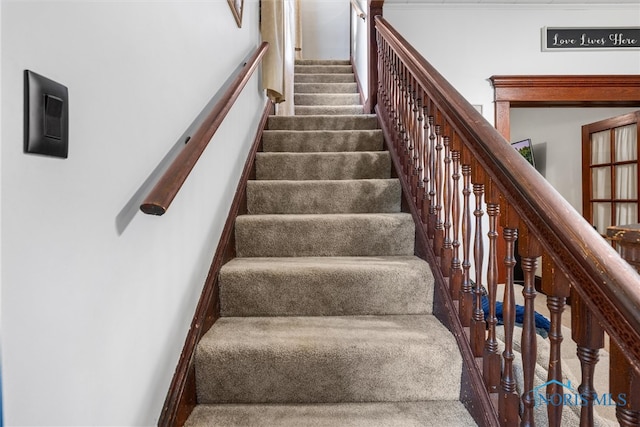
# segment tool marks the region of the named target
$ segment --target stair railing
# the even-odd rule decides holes
[[[536,406],[544,403],[549,426],[560,426],[563,406],[577,403],[564,397],[573,393],[580,399],[581,427],[594,424],[594,405],[605,401],[616,406],[617,419],[622,426],[640,426],[640,276],[520,154],[381,16],[375,16],[377,58],[377,113],[406,194],[410,195],[409,209],[418,224],[417,249],[434,267],[437,282],[435,311],[450,327],[458,338],[466,369],[463,378],[472,394],[466,403],[478,422],[484,425],[533,426]],[[534,306],[536,295],[535,276],[540,256],[542,260],[542,292],[546,295],[550,316],[548,381],[540,386],[534,382],[537,359],[537,345]],[[571,335],[577,345],[582,374],[578,390],[568,390],[562,375],[562,314],[569,296],[571,300]],[[610,390],[595,391],[593,381],[599,351],[604,345],[604,331],[610,336],[611,350]],[[524,315],[521,334],[515,336],[515,298],[514,275],[516,240],[524,275]],[[518,346],[522,355],[523,385],[518,391],[514,364],[514,351]],[[497,331],[497,303],[500,298],[503,306],[504,336],[500,345]],[[502,261],[507,271],[503,295],[498,295],[498,265]],[[506,258],[498,260],[497,241],[500,237],[506,241]],[[485,287],[488,301],[487,314],[482,305]]]
[[[268,42],[263,42],[256,50],[254,54],[247,60],[228,87],[219,101],[208,107],[208,111],[204,111],[199,114],[205,118],[195,130],[191,136],[187,138],[186,144],[166,170],[140,206],[143,213],[155,215],[163,215],[167,210],[209,143],[245,86],[259,65],[268,48]]]

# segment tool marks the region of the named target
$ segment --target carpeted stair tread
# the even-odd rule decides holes
[[[248,405],[236,404],[214,405],[197,405],[184,427],[359,427],[470,427],[476,425],[461,402],[453,401],[420,401],[418,402],[391,402],[324,404],[262,404]]]
[[[297,152],[293,153],[277,152],[257,153],[255,163],[257,180],[326,180],[353,179],[385,179],[390,177],[391,169],[391,161],[388,151],[377,151],[373,152],[303,153]]]
[[[356,81],[354,73],[319,73],[315,74],[306,73],[302,74],[294,74],[294,82],[299,83],[352,83]]]
[[[346,74],[353,73],[353,69],[351,65],[329,64],[316,64],[312,65],[295,65],[295,74],[329,74],[327,73]]]
[[[376,115],[362,114],[359,115],[347,116],[320,115],[318,116],[270,116],[268,119],[268,130],[364,130],[379,129]]]
[[[236,253],[238,257],[290,257],[313,256],[382,256],[413,255],[414,247],[415,226],[411,215],[406,213],[376,213],[374,214],[316,214],[242,215],[237,217],[235,225]]]
[[[274,130],[268,130],[264,131],[262,140],[263,144],[263,151],[268,152],[337,152],[360,151],[382,151],[384,143],[382,131],[378,129],[373,130],[344,130],[340,131],[328,130],[302,131]]]
[[[294,93],[358,93],[357,83],[353,82],[351,83],[294,83]]]
[[[330,105],[326,106],[314,105],[310,106],[302,105],[295,105],[295,115],[343,115],[364,114],[364,107],[361,105]]]
[[[398,256],[394,257],[309,257],[287,258],[235,258],[222,267],[219,279],[221,306],[221,316],[325,316],[403,314],[431,314],[433,301],[433,276],[426,262],[414,256]]]
[[[349,59],[295,59],[295,65],[350,65],[351,63]]]
[[[395,179],[364,179],[360,180],[306,180],[302,181],[282,180],[269,180],[247,181],[247,206],[249,214],[302,214],[367,213],[391,213],[400,212],[401,188],[399,180]]]
[[[318,106],[341,105],[350,105],[348,106],[359,105],[361,108],[360,101],[360,94],[294,94],[294,104],[297,106]]]
[[[461,360],[455,340],[446,328],[433,315],[381,316],[309,317],[221,317],[202,338],[196,351],[196,382],[199,403],[317,403],[446,400],[457,400],[460,390]]]

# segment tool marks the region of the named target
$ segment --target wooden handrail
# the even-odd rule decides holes
[[[351,0],[351,6],[354,10],[359,18],[366,20],[367,15],[366,14],[361,8],[357,2],[357,0]]]
[[[422,242],[420,252],[431,264],[436,280],[436,294],[442,296],[433,306],[458,338],[469,383],[465,397],[473,394],[471,408],[483,407],[473,415],[487,425],[508,425],[531,424],[535,407],[533,383],[537,356],[534,319],[535,275],[539,257],[543,255],[541,291],[545,294],[550,316],[548,382],[545,386],[547,395],[561,394],[562,368],[561,364],[562,314],[567,298],[572,297],[572,338],[577,345],[582,372],[581,389],[588,404],[581,406],[581,425],[593,425],[594,409],[593,374],[606,331],[611,338],[612,363],[623,367],[611,372],[610,393],[622,403],[616,408],[617,419],[625,427],[636,426],[640,415],[640,404],[636,399],[625,405],[624,396],[639,396],[636,382],[640,372],[640,276],[508,142],[499,132],[382,17],[375,16],[375,24],[378,59],[377,112],[392,158],[417,227],[416,242]],[[506,244],[504,295],[502,302],[504,331],[504,352],[498,353],[496,304],[498,281],[496,239],[501,234]],[[514,271],[516,253],[520,255],[524,278],[525,314],[521,336],[515,337],[515,304]],[[525,390],[517,393],[514,364],[514,343],[519,339],[521,345]],[[549,425],[559,425],[563,405],[553,405],[548,408]],[[483,288],[486,284],[488,311],[483,310]],[[484,246],[485,235],[489,237],[488,252]],[[475,268],[475,278],[470,277],[470,266]],[[485,207],[489,225],[484,221]],[[483,265],[488,267],[485,280]]]
[[[196,130],[182,150],[167,169],[141,205],[140,208],[144,213],[154,215],[163,215],[167,210],[213,136],[256,69],[269,46],[267,42],[263,42],[243,66],[220,100],[211,107],[204,120]]]

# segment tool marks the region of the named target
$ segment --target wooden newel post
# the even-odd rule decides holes
[[[383,10],[384,0],[369,0],[368,5],[368,30],[368,41],[369,45],[368,54],[368,96],[365,107],[366,113],[373,113],[377,103],[378,83],[378,49],[375,25],[375,16],[383,16]]]

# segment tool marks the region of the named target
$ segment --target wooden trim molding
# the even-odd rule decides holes
[[[260,148],[263,131],[266,126],[269,115],[273,113],[274,109],[273,103],[268,99],[258,126],[256,135],[249,152],[214,256],[180,357],[158,421],[158,426],[164,427],[183,426],[197,402],[196,391],[194,356],[197,345],[202,336],[206,333],[219,317],[218,274],[222,265],[235,256],[234,224],[237,216],[246,212],[246,191],[247,181],[255,175],[254,165],[256,153]]]
[[[505,76],[495,75],[489,78],[494,88],[494,99],[496,104],[495,119],[495,127],[508,141],[510,137],[510,121],[509,112],[510,108],[523,107],[629,107],[640,106],[640,75],[519,75]]]

